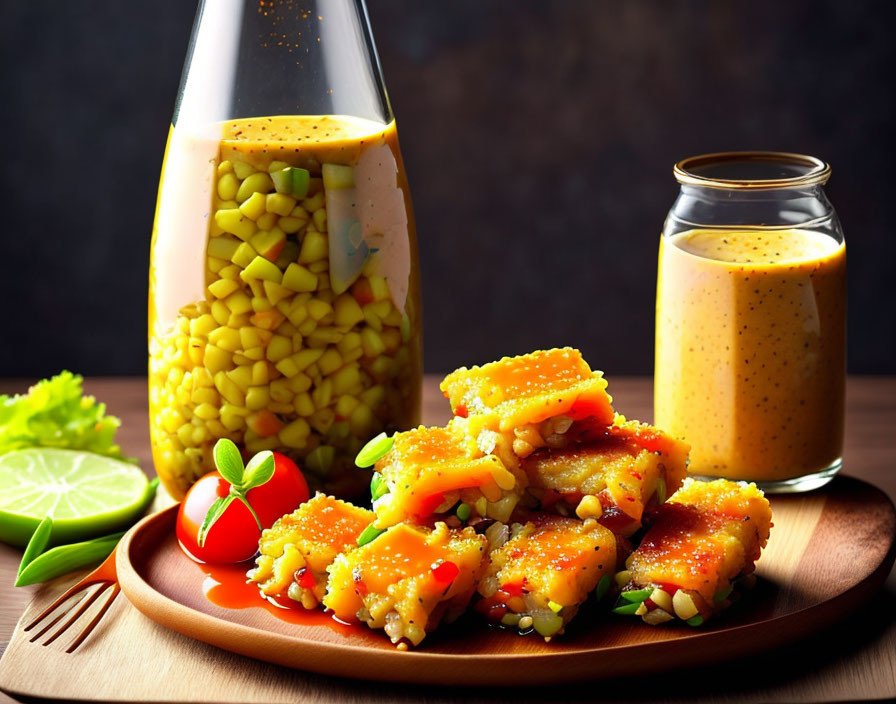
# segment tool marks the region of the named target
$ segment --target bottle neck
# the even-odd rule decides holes
[[[668,215],[663,230],[664,236],[671,236],[687,230],[700,229],[775,229],[794,228],[826,233],[841,242],[843,238],[842,230],[835,211],[827,197],[821,184],[800,187],[759,189],[724,188],[682,184],[679,194]]]

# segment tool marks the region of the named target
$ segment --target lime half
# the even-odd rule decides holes
[[[135,465],[88,452],[50,448],[29,448],[0,455],[0,541],[24,547],[41,520],[48,515],[53,518],[52,543],[60,544],[113,532],[129,524],[143,512],[151,495],[147,476]]]

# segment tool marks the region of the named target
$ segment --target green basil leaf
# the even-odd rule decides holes
[[[365,468],[373,466],[377,461],[387,454],[394,444],[394,437],[391,437],[382,432],[369,441],[361,450],[356,457],[355,464],[360,468]]]
[[[234,500],[235,496],[231,494],[225,497],[219,497],[210,507],[204,519],[198,535],[198,546],[203,547],[209,531],[214,524],[221,516],[230,504]]]
[[[54,547],[38,556],[25,567],[16,579],[15,586],[19,587],[46,581],[88,565],[96,563],[105,558],[115,549],[123,533],[118,533],[84,542]]]
[[[260,486],[268,482],[273,476],[275,469],[275,460],[272,451],[262,451],[253,456],[248,463],[243,474],[243,479],[241,487],[243,491],[247,491],[252,488]]]
[[[52,517],[48,515],[43,519],[35,530],[30,539],[25,550],[16,575],[20,576],[26,567],[46,549],[51,535],[53,522]]]
[[[213,451],[215,465],[222,477],[228,482],[233,485],[238,486],[243,483],[244,469],[242,458],[236,445],[230,440],[226,438],[221,438],[215,445]]]

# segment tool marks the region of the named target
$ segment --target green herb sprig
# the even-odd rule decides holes
[[[231,440],[222,437],[214,446],[213,456],[216,467],[221,475],[231,486],[227,496],[219,497],[210,507],[201,526],[198,537],[198,546],[203,547],[209,531],[234,500],[238,500],[246,506],[255,520],[259,530],[262,530],[262,523],[247,498],[247,493],[252,489],[268,482],[273,476],[275,469],[275,461],[272,451],[264,451],[257,454],[244,466],[239,450]]]

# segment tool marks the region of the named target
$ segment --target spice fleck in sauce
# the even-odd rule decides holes
[[[840,457],[842,446],[845,352],[845,245],[824,234],[793,230],[730,231],[693,230],[661,240],[657,301],[655,421],[660,428],[691,443],[690,473],[770,482],[805,475],[825,468]]]

